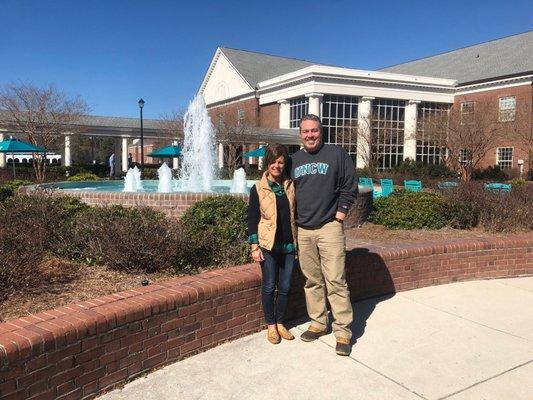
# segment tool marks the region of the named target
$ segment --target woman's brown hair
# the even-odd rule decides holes
[[[264,161],[267,167],[274,162],[278,157],[283,157],[287,165],[289,157],[287,148],[283,145],[279,144],[269,144],[266,153]]]

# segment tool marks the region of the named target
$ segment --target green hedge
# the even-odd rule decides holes
[[[193,235],[197,235],[208,234],[213,236],[213,261],[215,264],[220,263],[233,263],[238,264],[246,261],[248,256],[248,248],[246,240],[247,203],[241,199],[236,197],[227,195],[228,196],[212,197],[196,203],[187,210],[182,217],[181,221],[186,229]]]
[[[431,192],[414,192],[400,189],[396,191],[387,198],[378,198],[374,203],[374,209],[369,217],[369,221],[386,226],[391,229],[439,229],[446,226],[447,222],[445,204],[444,198],[440,194]]]

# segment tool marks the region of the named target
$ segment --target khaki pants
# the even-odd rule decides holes
[[[335,337],[351,338],[350,326],[353,318],[353,312],[345,276],[345,238],[342,224],[336,221],[332,221],[317,229],[298,228],[298,239],[300,267],[306,279],[305,290],[307,310],[313,327],[323,330],[327,329],[327,318],[326,295],[329,302],[334,320],[332,326]]]

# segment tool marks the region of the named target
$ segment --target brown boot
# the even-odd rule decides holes
[[[290,331],[285,328],[283,324],[279,323],[277,325],[277,329],[281,338],[285,339],[286,340],[294,340],[294,337]]]
[[[342,356],[346,356],[350,355],[351,351],[351,349],[350,340],[346,338],[342,337],[338,337],[337,339],[336,337],[336,352],[337,354]]]
[[[268,325],[267,332],[267,339],[270,343],[275,344],[279,344],[281,340],[280,336],[276,327],[276,325]]]

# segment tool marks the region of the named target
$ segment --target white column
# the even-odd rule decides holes
[[[260,171],[263,167],[263,161],[264,157],[258,157],[258,168]],[[265,146],[263,145],[259,145],[259,148],[263,148]]]
[[[219,143],[218,148],[218,166],[219,168],[223,168],[224,166],[224,147],[223,143]]]
[[[121,147],[122,158],[121,162],[122,166],[122,171],[125,172],[128,170],[128,138],[123,136],[122,141],[122,149]]]
[[[174,157],[172,163],[172,169],[177,170],[179,167],[179,159],[178,157]],[[173,141],[173,145],[176,146],[178,145],[178,143],[177,141]]]
[[[71,166],[72,162],[71,157],[71,152],[70,145],[71,147],[70,139],[70,135],[66,134],[65,133],[64,142],[64,151],[65,155],[64,166],[67,167]]]
[[[308,110],[309,114],[313,114],[319,117],[321,117],[321,106],[323,94],[317,93],[311,93],[305,95],[309,100],[309,105]]]
[[[409,100],[409,101],[405,108],[404,119],[404,146],[403,159],[405,160],[409,158],[415,161],[416,159],[416,140],[417,118],[417,106],[421,101]]]
[[[290,127],[290,102],[287,100],[280,100],[282,101],[278,101],[279,107],[279,128],[282,129],[289,129]]]
[[[5,153],[0,153],[0,168],[4,168],[6,164],[6,158]],[[0,132],[0,141],[3,141],[4,139],[4,133]]]
[[[367,96],[361,98],[358,107],[358,119],[357,142],[357,151],[356,168],[362,168],[367,167],[370,156],[371,148],[371,128],[372,106],[372,101],[375,97],[365,97]]]

